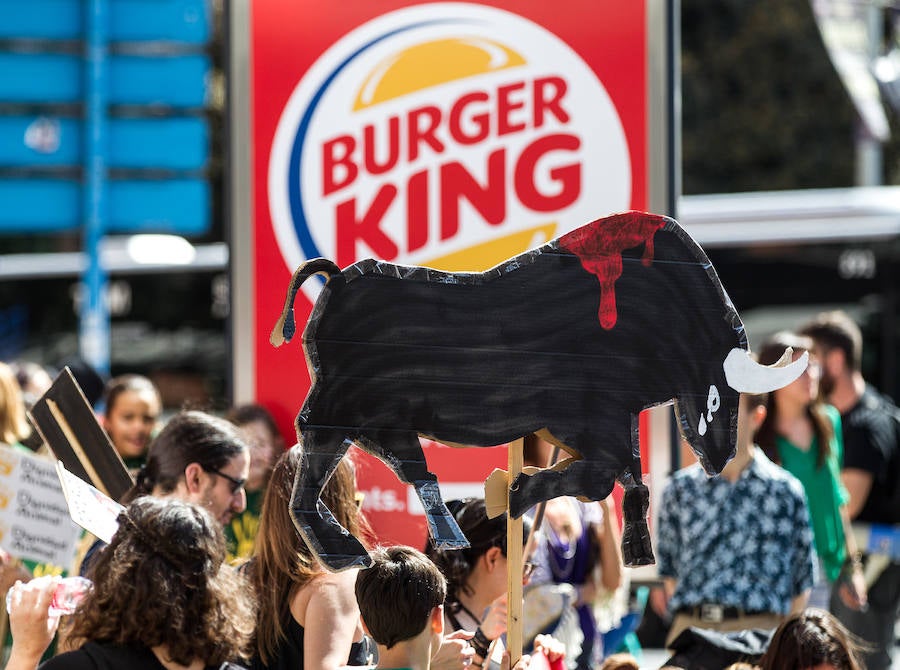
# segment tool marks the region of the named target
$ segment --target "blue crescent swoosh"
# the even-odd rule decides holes
[[[313,116],[325,92],[343,70],[353,61],[373,46],[395,35],[415,29],[436,24],[468,22],[464,19],[437,19],[415,23],[395,29],[371,40],[352,53],[334,69],[313,95],[301,119],[290,154],[288,176],[288,188],[290,211],[294,229],[305,257],[309,259],[322,256],[311,235],[304,207],[303,195],[300,188],[300,164],[307,133]]]

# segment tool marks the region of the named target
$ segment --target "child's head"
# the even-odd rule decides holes
[[[403,546],[376,549],[371,553],[373,566],[358,573],[355,590],[362,619],[369,633],[377,644],[389,649],[398,643],[417,637],[430,625],[434,634],[443,635],[443,604],[446,593],[446,583],[442,574],[430,559],[415,549]]]
[[[134,374],[126,374],[111,379],[107,384],[104,391],[105,409],[104,426],[116,450],[124,459],[144,457],[162,409],[161,397],[158,390],[151,380],[143,376]]]

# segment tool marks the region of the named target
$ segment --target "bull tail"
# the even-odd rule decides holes
[[[299,266],[292,276],[283,310],[270,335],[270,342],[273,346],[278,347],[285,342],[290,342],[296,331],[295,319],[293,306],[297,292],[306,279],[316,274],[323,274],[330,278],[336,276],[341,276],[341,269],[333,262],[323,258],[316,258],[307,261]]]

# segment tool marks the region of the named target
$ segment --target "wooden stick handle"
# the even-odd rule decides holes
[[[523,585],[522,581],[523,567],[523,518],[513,519],[508,513],[507,534],[508,598],[507,645],[510,655],[510,668],[521,658],[523,646]],[[519,439],[509,445],[508,456],[508,474],[510,485],[523,468],[523,440]]]

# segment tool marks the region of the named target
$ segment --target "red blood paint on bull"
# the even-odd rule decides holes
[[[622,253],[643,244],[645,248],[642,257],[642,264],[649,266],[653,259],[653,236],[666,222],[666,218],[649,216],[643,213],[628,212],[623,214],[594,222],[562,237],[559,242],[560,246],[579,258],[582,266],[586,271],[597,276],[601,286],[601,297],[598,317],[601,327],[607,330],[612,329],[617,321],[617,312],[615,292],[615,282],[621,276],[623,269]]]

